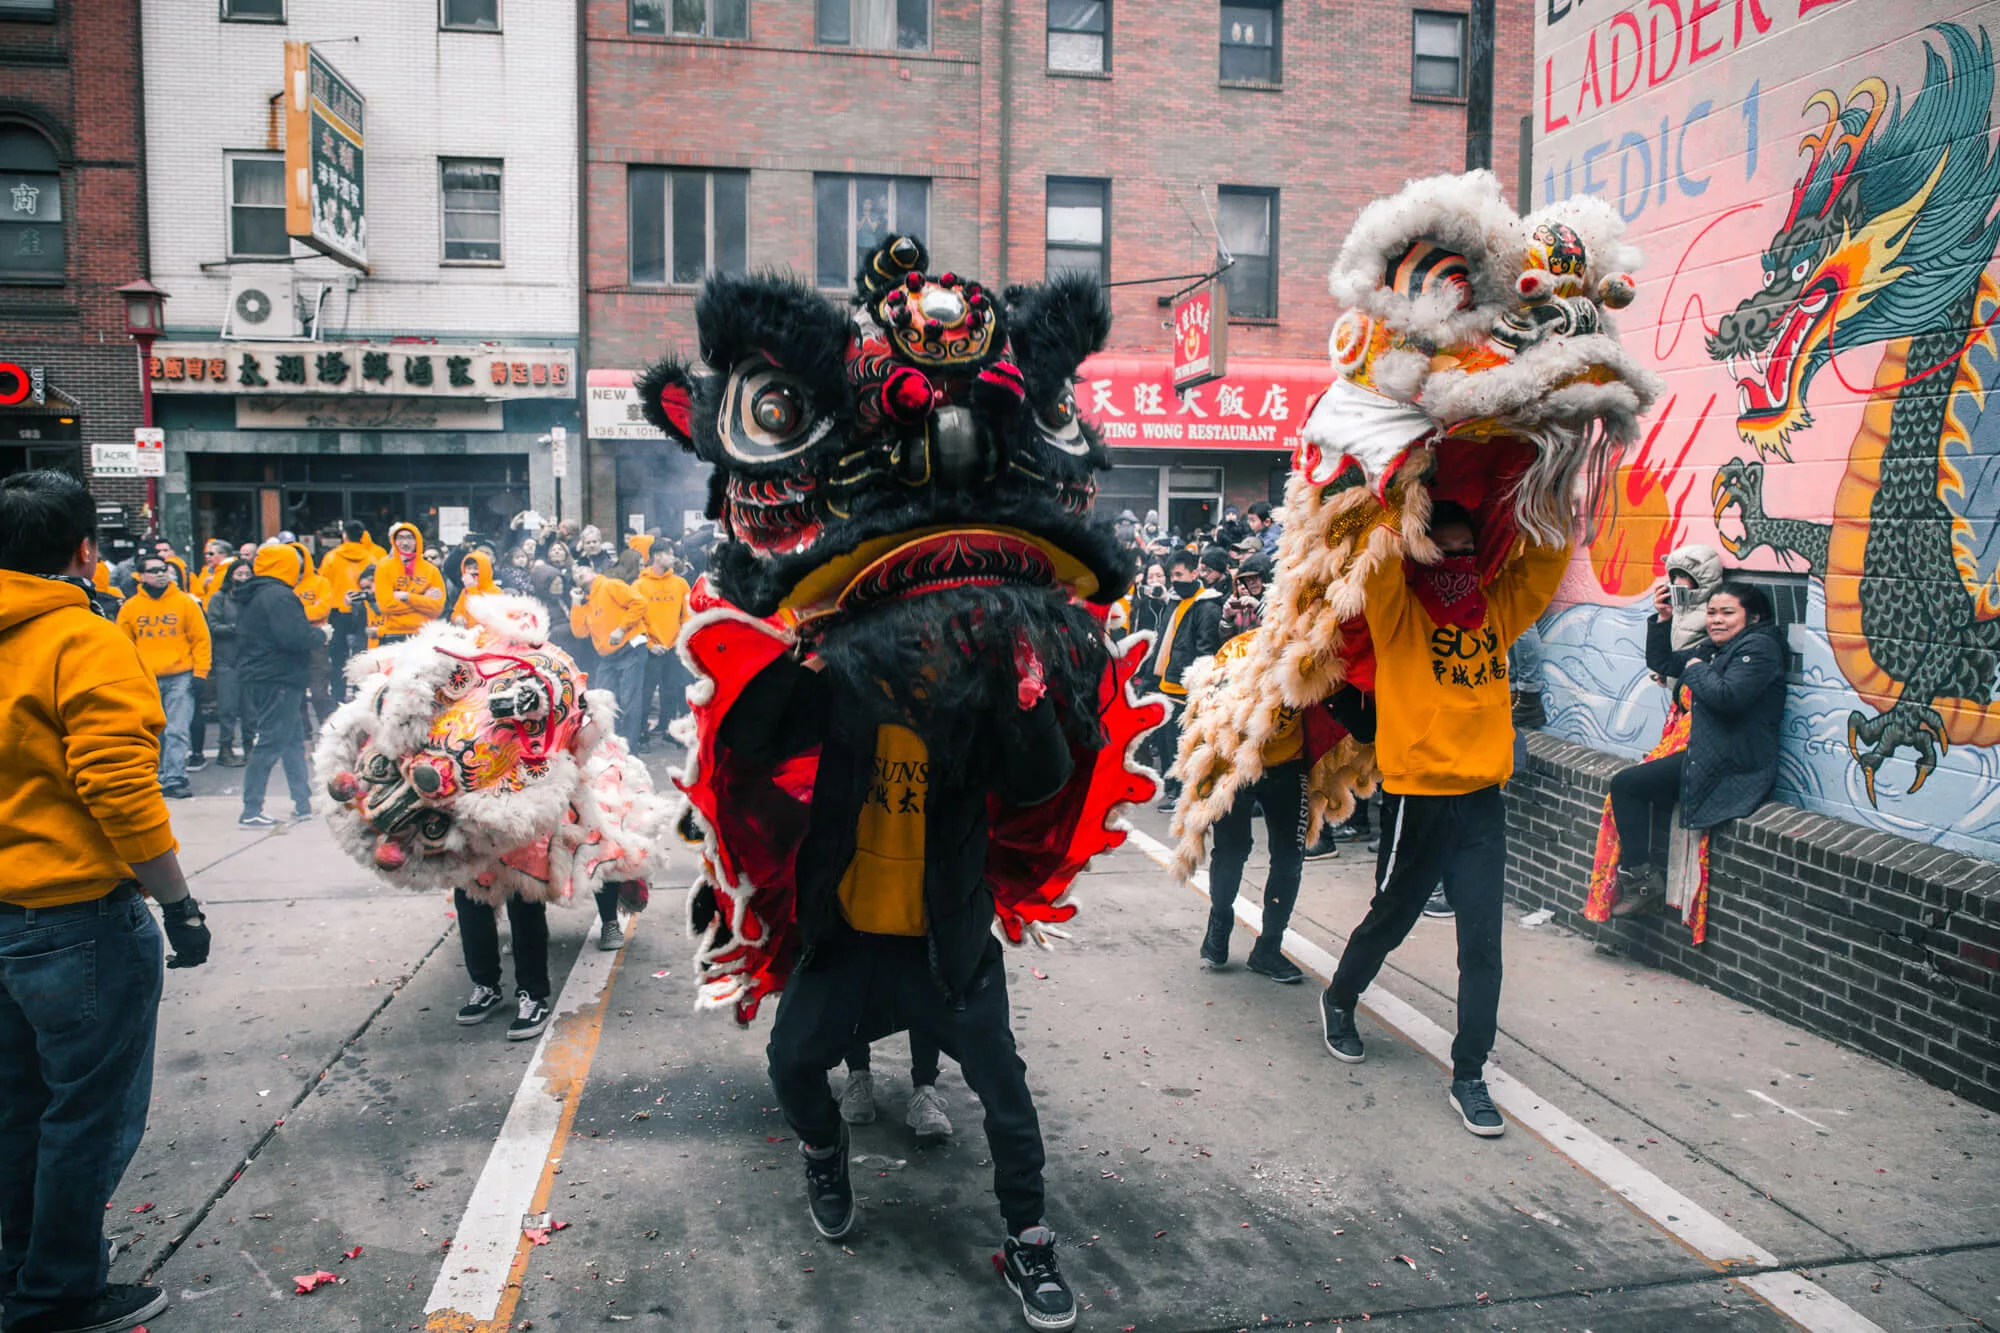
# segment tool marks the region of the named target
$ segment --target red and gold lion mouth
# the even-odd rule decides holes
[[[1828,336],[1842,287],[1836,276],[1826,273],[1805,290],[1785,314],[1775,334],[1760,352],[1730,357],[1727,362],[1738,391],[1738,429],[1747,442],[1757,443],[1760,436],[1790,431],[1805,408],[1799,396],[1807,355]]]
[[[771,480],[754,480],[738,477],[729,478],[726,489],[728,525],[734,536],[762,554],[789,555],[809,549],[825,531],[816,509],[817,483],[809,475]]]

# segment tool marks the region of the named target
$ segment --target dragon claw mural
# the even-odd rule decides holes
[[[1560,163],[1570,143],[1615,145],[1619,208],[1639,242],[1682,252],[1672,280],[1633,316],[1653,328],[1653,362],[1676,391],[1650,429],[1688,436],[1675,468],[1705,471],[1712,517],[1677,509],[1671,518],[1686,540],[1712,540],[1752,577],[1807,588],[1791,640],[1802,659],[1785,728],[1797,759],[1787,761],[1779,798],[1990,856],[1999,850],[2000,738],[2000,412],[1987,412],[1988,387],[2000,373],[2000,173],[1992,35],[1940,0],[1881,8],[1824,0],[1754,23],[1697,74],[1683,64],[1617,109],[1605,101],[1598,41],[1609,36],[1611,104],[1640,81],[1627,77],[1636,8],[1563,31],[1546,20],[1538,34],[1548,82],[1536,162]],[[1630,697],[1645,685],[1642,671],[1606,667],[1605,632],[1631,639],[1638,622],[1615,610],[1634,595],[1630,582],[1570,596],[1543,626],[1557,683],[1576,690],[1584,707],[1558,709],[1579,741],[1630,750]],[[1972,828],[1924,791],[1949,765],[1951,790],[1982,823]],[[1666,177],[1675,98],[1695,98],[1673,155],[1674,181]],[[1540,184],[1551,200],[1563,198],[1569,168],[1551,167]],[[1798,119],[1786,119],[1776,88],[1802,88]],[[1747,42],[1787,22],[1786,42]],[[1675,426],[1676,405],[1698,409],[1691,426]]]

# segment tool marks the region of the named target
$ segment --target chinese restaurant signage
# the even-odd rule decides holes
[[[257,342],[156,343],[147,366],[154,391],[269,396],[338,394],[485,399],[572,398],[573,350],[563,348],[474,345]]]
[[[1232,364],[1227,375],[1176,394],[1169,360],[1156,354],[1109,353],[1089,357],[1078,370],[1075,393],[1079,410],[1113,447],[1295,452],[1311,406],[1334,378],[1329,366],[1317,361],[1242,358]]]
[[[285,43],[286,232],[332,258],[359,269],[368,269],[364,201],[364,139],[365,99],[308,43]]]
[[[1222,377],[1227,374],[1227,288],[1218,281],[1211,281],[1178,300],[1173,307],[1173,355],[1172,382],[1176,391],[1183,391]]]

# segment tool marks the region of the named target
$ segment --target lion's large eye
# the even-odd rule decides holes
[[[728,382],[719,416],[719,435],[728,454],[739,462],[755,464],[781,461],[799,453],[824,436],[832,426],[832,418],[815,416],[802,381],[761,359],[739,367]]]
[[[1073,392],[1065,388],[1055,403],[1045,410],[1036,409],[1036,423],[1040,434],[1044,441],[1064,452],[1076,456],[1082,456],[1088,453],[1089,442],[1084,435]]]

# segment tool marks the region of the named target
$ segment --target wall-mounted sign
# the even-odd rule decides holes
[[[614,369],[590,369],[586,389],[586,433],[593,439],[636,439],[665,440],[665,434],[645,419],[634,383],[634,371]]]
[[[270,397],[318,395],[467,399],[572,398],[573,350],[560,348],[515,348],[487,345],[324,343],[231,343],[156,343],[148,366],[154,392],[212,393]]]
[[[15,406],[31,402],[38,405],[44,402],[45,392],[44,372],[42,367],[27,367],[13,362],[0,362],[0,406]]]
[[[1227,372],[1227,288],[1218,280],[1213,280],[1181,298],[1173,307],[1173,355],[1172,382],[1177,393],[1225,376]]]
[[[565,427],[557,426],[551,428],[550,435],[552,475],[555,480],[565,479],[568,471],[568,448],[567,431]]]
[[[1324,361],[1239,358],[1226,376],[1175,394],[1170,363],[1159,355],[1100,354],[1087,359],[1079,368],[1075,394],[1079,410],[1113,447],[1295,452],[1311,406],[1330,383],[1333,373]]]
[[[156,477],[165,476],[165,449],[164,430],[160,428],[139,427],[134,429],[134,449],[139,475]]]
[[[286,232],[341,262],[366,271],[367,255],[364,185],[364,138],[365,98],[307,43],[285,43],[286,188]]]
[[[90,446],[92,471],[98,477],[138,477],[146,474],[142,472],[138,448],[135,444],[123,443],[94,443]]]
[[[505,405],[497,400],[311,394],[292,398],[237,397],[235,401],[237,429],[318,430],[499,431],[505,430]]]

